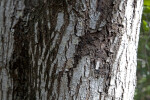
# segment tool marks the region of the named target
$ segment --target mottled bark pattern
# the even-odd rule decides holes
[[[0,52],[0,100],[132,100],[134,95],[136,72],[136,56],[138,41],[140,21],[142,10],[142,0],[1,0],[0,3]]]

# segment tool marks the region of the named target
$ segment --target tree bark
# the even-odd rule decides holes
[[[0,74],[0,100],[133,100],[136,83],[137,48],[138,44],[140,24],[143,0],[0,0]]]

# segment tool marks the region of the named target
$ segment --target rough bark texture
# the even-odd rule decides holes
[[[0,0],[0,74],[0,100],[131,100],[133,99],[136,82],[136,61],[140,22],[143,2],[142,0]]]

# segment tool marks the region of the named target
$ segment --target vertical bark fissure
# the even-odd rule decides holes
[[[24,33],[25,27],[24,29],[24,24],[25,24],[21,19],[17,22],[19,23],[14,27],[15,31],[14,34],[14,50],[12,56],[13,61],[9,62],[11,63],[10,66],[10,72],[13,79],[13,100],[15,100],[26,99],[28,96],[28,86],[30,85],[29,82],[30,81],[29,78],[29,73],[30,75],[29,71],[31,66],[30,67],[30,62],[29,62],[30,60],[28,52],[29,48],[29,45],[28,34]]]

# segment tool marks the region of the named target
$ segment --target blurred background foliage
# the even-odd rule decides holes
[[[139,41],[138,54],[138,60],[137,64],[138,62],[137,69],[137,85],[135,93],[135,97],[134,100],[150,100],[150,0],[144,0],[143,12],[142,19],[140,35]]]

